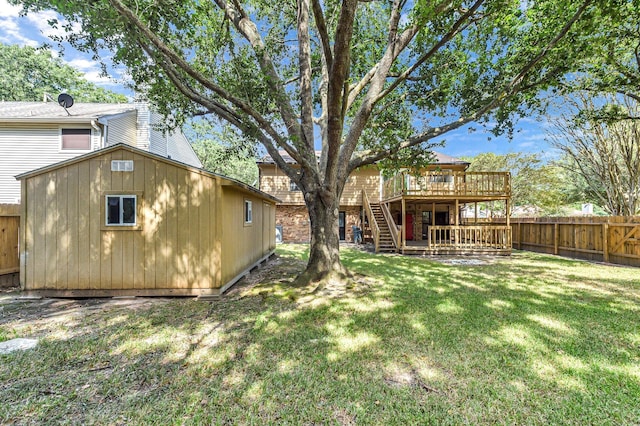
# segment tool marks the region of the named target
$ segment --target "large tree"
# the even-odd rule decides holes
[[[61,58],[53,56],[49,50],[43,49],[36,49],[27,46],[9,45],[0,44],[0,101],[41,101],[46,93],[55,98],[60,92],[69,92],[77,102],[126,102],[127,98],[123,95],[104,89],[85,79],[81,73],[69,65],[64,63]]]
[[[294,181],[304,194],[312,229],[309,263],[300,281],[317,280],[346,274],[339,255],[338,215],[339,199],[349,174],[356,168],[388,158],[420,164],[432,139],[475,120],[495,123],[494,132],[508,131],[515,116],[537,102],[535,95],[571,71],[576,58],[592,50],[591,38],[604,18],[617,15],[621,0],[548,0],[338,1],[302,0],[277,3],[260,0],[187,0],[183,1],[131,0],[29,0],[22,2],[27,12],[52,8],[83,29],[66,37],[77,48],[99,52],[102,48],[114,52],[113,60],[127,66],[134,80],[162,110],[180,120],[194,114],[211,114],[239,129],[246,137],[263,145],[279,167]],[[284,161],[278,150],[284,150],[300,166],[296,168]],[[315,147],[321,146],[320,158],[316,158]]]
[[[590,93],[576,93],[566,100],[566,104],[570,109],[554,120],[554,125],[550,133],[550,141],[565,156],[560,164],[568,170],[574,184],[582,188],[586,197],[600,205],[610,214],[615,215],[633,216],[640,213],[640,107],[633,97],[609,95],[594,99]]]

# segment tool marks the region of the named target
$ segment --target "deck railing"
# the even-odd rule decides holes
[[[399,173],[384,182],[383,187],[383,200],[401,196],[510,196],[510,174],[506,172],[469,172],[447,171],[429,171],[416,176],[406,172]]]
[[[393,219],[390,211],[387,204],[383,203],[380,203],[381,210],[384,216],[388,226],[393,242],[396,248],[400,246],[400,226],[396,225]]]
[[[432,249],[457,249],[480,250],[489,249],[506,250],[511,249],[511,226],[484,226],[430,226],[428,234],[428,247]]]
[[[373,214],[368,196],[363,189],[362,196],[364,209],[372,232],[372,236],[374,243],[375,248],[375,252],[379,252],[380,230],[374,215]]]

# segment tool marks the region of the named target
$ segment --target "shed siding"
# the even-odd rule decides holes
[[[225,207],[222,211],[222,220],[223,226],[221,243],[223,248],[221,259],[222,263],[225,267],[222,272],[222,281],[227,282],[235,277],[238,272],[244,270],[264,256],[267,251],[275,249],[275,205],[265,202],[259,197],[233,190],[228,187],[223,187],[222,194],[222,203]],[[253,219],[251,224],[244,224],[244,203],[246,199],[252,201]],[[265,222],[269,225],[264,226]]]
[[[0,169],[0,203],[16,203],[20,198],[20,183],[15,179],[16,175],[77,156],[78,152],[60,150],[60,125],[45,125],[29,124],[22,126],[17,125],[5,126],[0,125]],[[92,144],[95,148],[99,143],[99,135],[92,128]]]
[[[221,287],[218,236],[216,232],[216,195],[219,190],[215,178],[123,149],[47,172],[26,178],[26,235],[23,249],[25,256],[25,290],[77,290],[90,289],[113,290],[124,289],[200,289]],[[105,228],[104,193],[138,194],[138,215],[139,230]],[[111,172],[110,167],[112,159],[134,160],[134,173]]]

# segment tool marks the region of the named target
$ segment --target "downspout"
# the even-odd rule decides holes
[[[108,145],[108,120],[103,119],[105,118],[101,118],[96,121],[103,126],[103,143],[101,147],[102,148],[107,147]]]
[[[97,148],[101,148],[104,147],[103,138],[103,134],[102,129],[95,120],[91,120],[91,125],[93,129],[97,132],[99,139],[99,147]]]

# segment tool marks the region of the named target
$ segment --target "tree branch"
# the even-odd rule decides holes
[[[333,64],[333,55],[331,51],[331,47],[325,20],[323,12],[322,7],[319,0],[312,0],[312,7],[314,19],[320,37],[322,48],[323,53],[328,68],[330,69]]]
[[[309,0],[297,0],[297,20],[298,24],[297,31],[298,32],[300,81],[301,123],[301,134],[308,149],[307,154],[314,152],[313,117],[313,99],[311,85],[312,82],[310,40],[309,31]],[[313,163],[316,164],[315,153],[313,156]]]
[[[365,151],[349,162],[348,171],[349,173],[355,169],[364,165],[371,164],[387,156],[395,154],[402,150],[419,144],[433,138],[460,127],[484,115],[498,106],[519,90],[519,87],[528,73],[546,56],[551,49],[557,45],[575,23],[582,15],[592,0],[585,0],[567,23],[563,26],[549,43],[533,58],[521,68],[520,72],[513,77],[510,81],[492,100],[472,114],[466,116],[442,126],[435,128],[431,128],[426,131],[407,140],[394,148],[376,152],[372,151]]]

